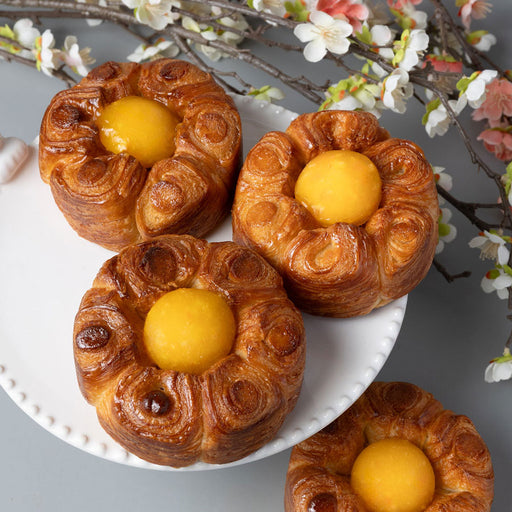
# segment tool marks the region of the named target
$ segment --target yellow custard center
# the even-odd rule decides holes
[[[362,499],[370,512],[420,512],[425,510],[432,500],[435,488],[435,476],[431,463],[422,450],[412,443],[403,439],[391,438],[375,442],[369,445],[359,454],[352,468],[351,481],[352,488]]]
[[[175,136],[176,128],[180,121],[177,115],[160,102],[139,96],[127,96],[110,104],[105,108],[96,122],[100,130],[100,139],[105,148],[109,151],[116,154],[126,152],[135,158],[145,167],[150,167],[158,161],[171,156],[175,150]]]
[[[179,288],[164,295],[154,303],[147,316],[144,327],[144,343],[149,356],[160,368],[195,374],[200,374],[231,351],[236,331],[235,319],[229,306],[222,296],[207,290],[191,288]]]
[[[358,225],[364,224],[376,210],[380,204],[382,184],[378,170],[371,160],[363,154],[347,150],[335,150],[322,153],[310,161],[301,172],[295,186],[295,198],[307,208],[310,212],[324,227],[340,222]]]

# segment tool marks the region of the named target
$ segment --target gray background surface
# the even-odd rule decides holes
[[[210,511],[259,511],[277,512],[283,509],[283,489],[290,450],[252,464],[212,471],[188,473],[141,470],[102,460],[72,447],[45,431],[15,405],[4,391],[0,389],[0,511],[107,511],[172,510],[189,512]],[[512,381],[489,385],[484,382],[483,373],[488,360],[500,354],[510,328],[505,303],[480,291],[480,278],[490,266],[478,260],[478,251],[469,249],[467,244],[477,231],[456,211],[452,220],[458,227],[458,238],[446,247],[440,258],[450,271],[472,270],[472,276],[450,284],[433,268],[419,287],[410,294],[405,320],[394,350],[377,379],[410,381],[431,392],[448,408],[470,417],[487,443],[492,455],[496,479],[493,512],[510,512],[512,508],[509,489],[512,470]],[[407,115],[387,114],[380,121],[395,136],[409,138],[421,145],[432,164],[445,167],[454,179],[453,194],[464,200],[495,201],[495,192],[471,163],[462,143],[453,128],[446,136],[429,140],[420,122],[423,109],[411,102]],[[17,136],[29,142],[37,135],[42,114],[53,95],[63,87],[62,83],[21,65],[0,62],[0,133],[5,136]],[[69,33],[77,33],[81,46],[91,46],[98,63],[108,60],[123,60],[138,43],[126,33],[106,25],[91,30],[83,22],[54,24],[59,43]],[[499,38],[492,52],[493,58],[505,68],[511,66],[512,33],[509,26],[512,7],[509,0],[494,0],[493,14],[486,20],[475,23],[475,28],[487,28]],[[280,104],[296,112],[307,112],[315,107],[288,90],[287,98]],[[282,67],[305,69],[303,60],[283,56]],[[273,82],[265,75],[255,71],[249,75],[256,87]],[[311,72],[333,72],[325,63],[307,66]],[[225,69],[241,69],[242,63],[225,61]],[[475,124],[470,131],[475,137],[482,128]],[[490,163],[499,168],[499,163],[489,158]],[[9,311],[1,311],[0,317],[9,315]],[[0,235],[0,246],[7,243]]]

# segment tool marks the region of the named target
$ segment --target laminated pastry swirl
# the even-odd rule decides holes
[[[433,173],[420,148],[410,141],[392,138],[381,128],[372,114],[362,112],[324,111],[301,115],[293,121],[285,132],[270,132],[263,137],[248,154],[238,180],[233,210],[233,240],[257,251],[275,266],[282,275],[290,297],[303,311],[324,316],[347,317],[362,315],[408,293],[423,279],[431,265],[437,241],[438,202]],[[324,228],[304,206],[294,198],[294,188],[298,177],[305,165],[318,155],[329,150],[348,150],[365,154],[377,168],[382,182],[382,195],[379,207],[362,226],[339,222]]]
[[[185,61],[166,59],[143,64],[108,62],[94,69],[75,87],[58,93],[52,100],[42,120],[39,143],[39,158],[41,178],[50,185],[55,200],[70,225],[80,236],[112,250],[163,234],[188,234],[203,236],[216,226],[229,211],[241,156],[241,124],[238,112],[232,100],[208,73]],[[115,155],[101,144],[97,120],[107,106],[127,96],[138,96],[158,101],[176,113],[180,121],[176,131],[174,155],[156,162],[149,170],[133,157],[124,152]]]
[[[285,497],[285,512],[339,512],[343,511],[362,512],[368,511],[359,496],[354,493],[350,483],[351,469],[358,455],[368,444],[387,438],[400,438],[412,442],[425,453],[433,467],[436,482],[433,500],[424,512],[489,512],[493,497],[494,478],[490,454],[484,442],[469,419],[445,409],[432,395],[412,384],[397,382],[374,382],[354,405],[331,424],[315,435],[294,447],[291,454],[287,475]]]
[[[86,400],[95,406],[100,423],[111,436],[133,454],[155,464],[183,467],[199,461],[223,464],[242,458],[271,440],[297,401],[302,381],[305,361],[305,336],[301,314],[286,296],[279,274],[260,256],[231,242],[210,243],[185,235],[163,235],[152,240],[127,247],[103,265],[91,288],[83,297],[74,325],[74,355],[79,386]],[[144,321],[153,304],[165,293],[179,288],[200,288],[219,293],[231,308],[236,322],[236,333],[232,351],[200,375],[161,369],[150,360],[143,343]]]

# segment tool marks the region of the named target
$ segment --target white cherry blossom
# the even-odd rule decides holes
[[[190,31],[198,33],[207,41],[221,41],[229,45],[234,47],[242,41],[244,37],[229,28],[239,31],[246,31],[249,27],[244,17],[235,15],[221,17],[222,11],[212,6],[210,13],[217,18],[217,22],[222,25],[226,26],[226,30],[218,30],[211,26],[204,23],[199,23],[190,17],[184,16],[181,21],[184,28]],[[195,47],[213,61],[217,61],[222,58],[228,56],[223,51],[207,44],[195,43]]]
[[[84,3],[98,5],[102,7],[107,7],[107,3],[106,0],[77,0],[78,3]],[[100,25],[103,21],[102,19],[95,19],[87,18],[86,21],[88,25],[92,27]]]
[[[245,38],[235,31],[241,32],[245,31],[250,27],[243,16],[234,14],[230,16],[225,16],[219,17],[223,13],[220,9],[214,6],[211,13],[213,16],[218,17],[218,22],[228,28],[236,29],[236,31],[228,30],[221,30],[217,32],[218,38],[223,41],[232,46],[238,45]]]
[[[512,276],[508,274],[501,268],[494,268],[484,276],[481,282],[481,287],[485,293],[489,293],[496,292],[499,298],[503,300],[508,299],[509,295],[508,289],[512,284]]]
[[[383,82],[382,99],[384,106],[395,112],[403,114],[406,110],[406,104],[405,100],[409,99],[413,94],[413,85],[409,83],[409,75],[405,70],[398,68],[393,71]]]
[[[395,56],[393,60],[393,63],[405,71],[409,71],[419,63],[419,57],[428,46],[429,38],[424,29],[414,29],[410,31],[406,30],[402,31],[402,38],[397,44],[397,51],[395,51]]]
[[[452,212],[447,208],[440,208],[440,216],[438,222],[438,243],[436,247],[435,253],[438,254],[443,251],[446,243],[450,243],[456,238],[457,234],[457,230],[455,226],[449,222],[452,216]]]
[[[253,0],[252,5],[255,10],[259,12],[263,11],[278,16],[283,16],[287,13],[284,0]]]
[[[60,54],[60,50],[54,49],[55,41],[54,37],[51,31],[48,29],[43,32],[41,36],[36,39],[34,52],[36,57],[36,63],[37,69],[50,76],[52,76],[52,71],[56,69]]]
[[[326,101],[322,104],[321,109],[332,110],[361,110],[372,113],[377,117],[380,117],[383,106],[379,98],[381,87],[373,83],[369,83],[366,79],[359,76],[352,76],[347,79],[342,80],[336,85],[329,88],[326,93]]]
[[[94,63],[95,59],[90,56],[90,48],[85,48],[80,51],[76,36],[66,36],[64,43],[64,49],[60,56],[63,61],[75,72],[84,77],[89,71],[88,65]]]
[[[432,166],[433,171],[436,184],[440,185],[444,190],[448,191],[452,190],[453,182],[452,176],[444,172],[446,168],[438,166]]]
[[[256,99],[264,101],[271,102],[274,100],[282,100],[285,96],[283,92],[278,88],[267,85],[257,89],[255,89],[249,92],[248,94]]]
[[[489,383],[496,382],[503,380],[507,380],[512,378],[512,355],[509,348],[505,347],[504,351],[503,356],[495,358],[490,362],[485,371],[484,377],[485,381]]]
[[[424,118],[425,129],[428,135],[432,138],[437,135],[444,135],[448,130],[451,124],[451,119],[444,105],[438,100],[434,100],[436,107],[427,112]],[[453,111],[457,114],[457,102],[454,100],[449,100],[448,102]]]
[[[474,248],[479,248],[481,252],[479,257],[482,259],[491,259],[501,265],[504,265],[508,263],[510,252],[506,245],[507,241],[498,233],[492,233],[488,231],[484,231],[469,241],[469,247]]]
[[[295,36],[302,42],[308,42],[304,49],[304,55],[305,59],[311,62],[317,62],[323,59],[329,50],[332,54],[343,55],[348,51],[350,44],[348,37],[352,34],[353,28],[347,21],[340,19],[335,19],[329,15],[321,11],[313,11],[310,15],[310,23],[303,23],[296,26],[294,30]]]
[[[16,39],[24,48],[30,49],[35,46],[36,39],[40,36],[40,32],[37,28],[33,27],[33,22],[29,19],[25,18],[19,20],[14,24],[12,29]]]
[[[404,2],[398,13],[406,20],[408,26],[415,29],[427,29],[428,14],[423,11],[417,10],[412,3]]]
[[[480,107],[485,100],[486,96],[486,87],[497,75],[497,70],[482,70],[484,71],[472,73],[471,77],[460,80],[457,86],[460,91],[459,97],[457,103],[457,110],[460,112],[468,103],[471,108],[476,109]]]
[[[179,18],[179,14],[172,12],[172,7],[181,7],[181,2],[174,0],[122,0],[123,4],[132,9],[134,9],[135,18],[141,23],[145,24],[156,30],[163,30],[168,24],[172,24],[175,20]]]
[[[376,50],[379,55],[388,61],[391,62],[394,56],[394,52],[391,46],[387,47],[386,46],[391,44],[394,39],[394,33],[387,25],[373,25],[370,30],[371,44],[377,47]],[[372,71],[380,78],[382,78],[388,74],[378,63],[372,61],[371,65]]]
[[[370,32],[372,40],[372,44],[379,47],[384,46],[391,44],[394,38],[394,35],[391,29],[386,25],[375,25],[371,27]],[[393,57],[393,53],[392,48],[379,48],[378,53],[386,57],[391,59]]]
[[[331,104],[326,110],[360,110],[372,113],[374,115],[378,118],[382,115],[380,109],[381,106],[374,96],[367,90],[362,89],[353,94],[347,91],[345,93],[338,101]]]
[[[130,61],[139,63],[145,61],[152,60],[161,57],[168,57],[172,58],[178,55],[179,51],[178,47],[171,42],[163,39],[159,39],[152,45],[142,44],[137,47],[132,54],[128,55],[127,59]]]
[[[476,49],[480,51],[485,52],[489,51],[491,47],[497,43],[497,39],[492,33],[487,32],[479,36],[475,41],[471,43]]]

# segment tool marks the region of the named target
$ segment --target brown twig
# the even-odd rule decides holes
[[[502,224],[498,223],[489,223],[482,220],[476,215],[476,211],[481,208],[489,209],[494,208],[499,209],[503,214],[503,209],[502,205],[498,204],[493,205],[489,204],[485,204],[464,202],[457,199],[442,187],[437,184],[437,190],[440,196],[446,200],[455,208],[460,212],[474,225],[481,231],[500,228]]]
[[[37,65],[35,60],[29,59],[20,55],[11,53],[8,51],[0,47],[0,56],[8,62],[12,61],[17,62],[35,69],[37,69]],[[77,84],[77,80],[76,80],[61,68],[57,68],[57,69],[49,71],[53,76],[65,82],[69,88]]]
[[[446,281],[450,283],[458,279],[470,277],[471,273],[470,271],[464,271],[460,273],[454,274],[450,274],[447,270],[444,265],[441,264],[437,258],[434,258],[433,265],[441,274],[446,280]]]
[[[234,78],[245,87],[249,88],[251,85],[243,81],[239,75],[234,72],[222,72],[208,65],[193,51],[188,43],[181,37],[174,33],[173,39],[176,44],[185,55],[189,57],[190,60],[202,70],[213,75],[222,86],[231,91],[238,94],[243,94],[243,91],[236,88],[224,80],[221,76],[230,76]]]

